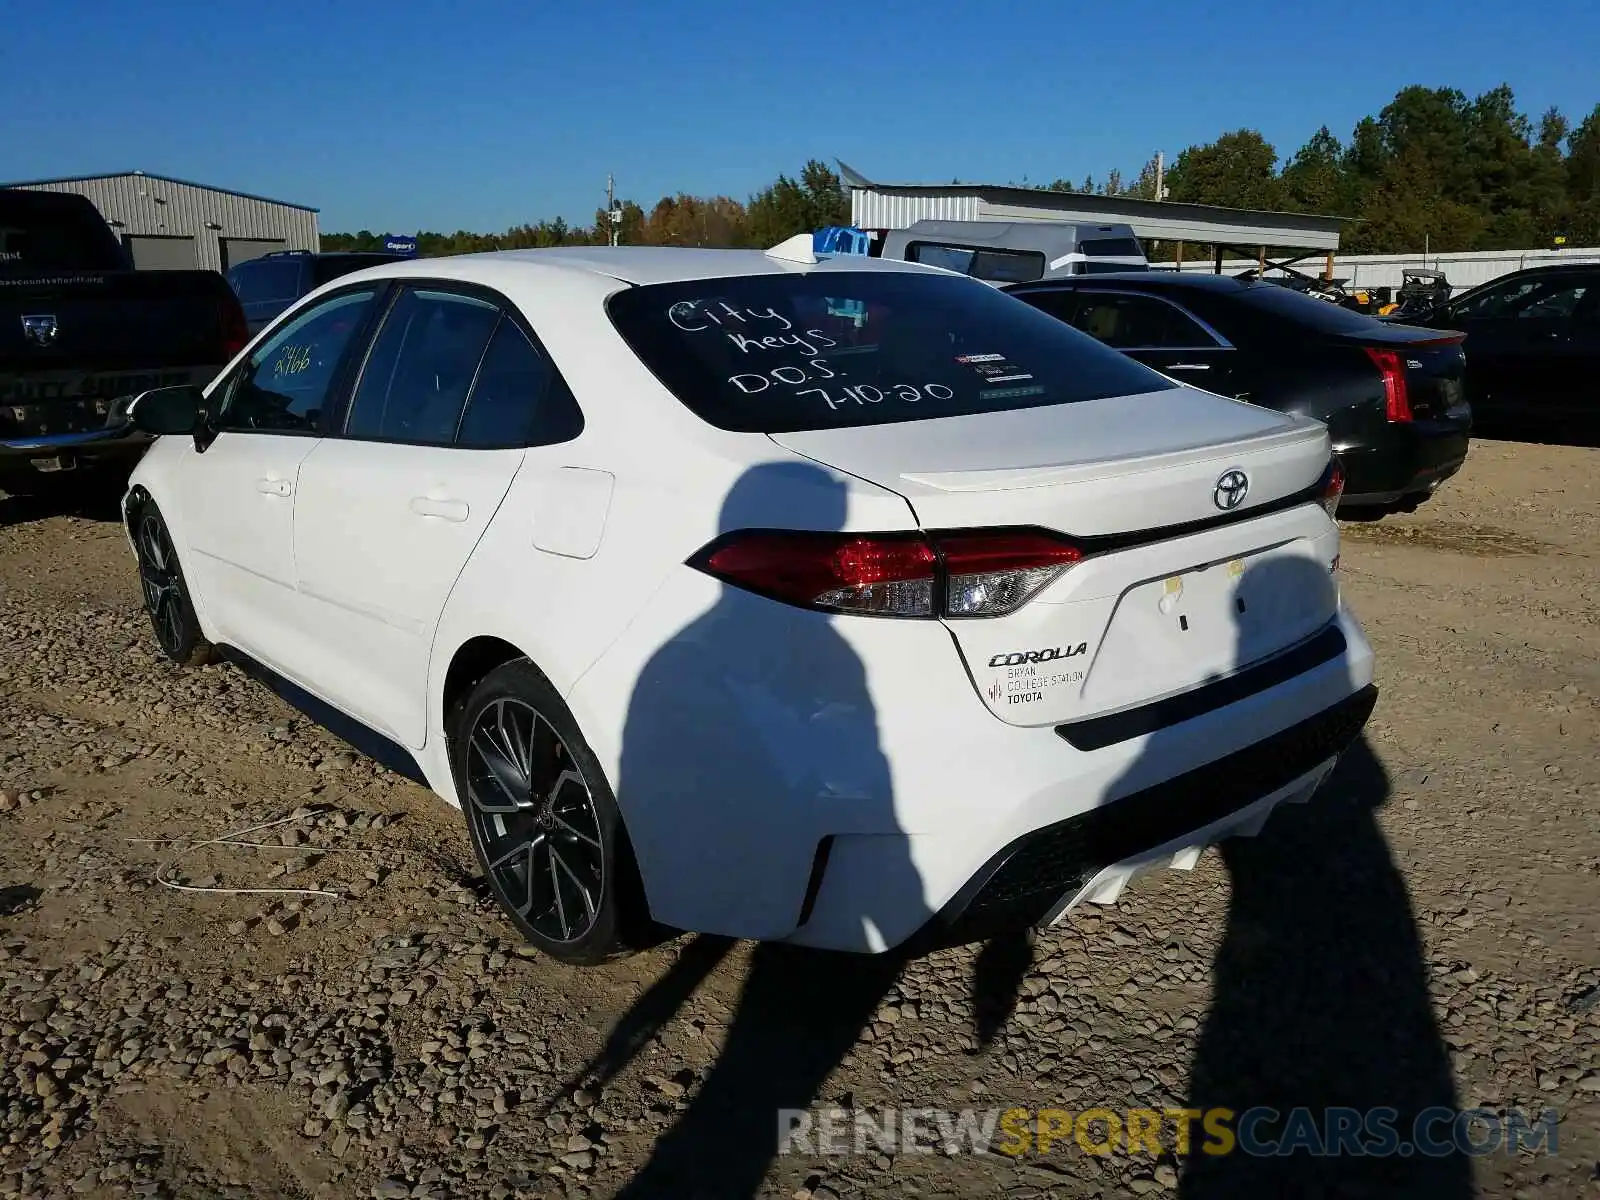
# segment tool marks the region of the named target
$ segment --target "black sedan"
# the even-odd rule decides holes
[[[1600,444],[1600,264],[1562,265],[1517,270],[1458,296],[1423,316],[1405,318],[1412,323],[1465,331],[1472,369],[1468,377],[1468,395],[1479,434],[1514,439],[1549,440],[1588,445]]]
[[[1472,418],[1463,387],[1463,334],[1383,322],[1273,283],[1221,276],[1164,272],[1128,272],[1018,285],[1006,289],[1012,294],[1166,374],[1206,390],[1278,410],[1312,416],[1325,422],[1346,470],[1345,507],[1410,511],[1460,468],[1467,455]]]

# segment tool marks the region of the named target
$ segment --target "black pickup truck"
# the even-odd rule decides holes
[[[96,482],[112,486],[125,479],[149,439],[134,431],[124,416],[129,398],[147,389],[184,383],[205,384],[244,346],[248,335],[241,305],[221,274],[209,271],[136,271],[109,226],[86,197],[0,188],[0,492],[20,495]]]

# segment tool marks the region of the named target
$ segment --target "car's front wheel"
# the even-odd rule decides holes
[[[134,504],[130,525],[137,557],[144,603],[159,645],[169,659],[183,666],[201,666],[211,658],[212,648],[202,633],[167,525],[156,503],[146,495]]]
[[[530,942],[556,959],[573,964],[593,964],[638,948],[647,925],[642,890],[616,802],[599,765],[554,687],[525,659],[495,667],[455,708],[450,721],[452,772],[474,850],[496,901]]]

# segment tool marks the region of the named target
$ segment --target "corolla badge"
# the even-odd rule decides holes
[[[1214,488],[1213,499],[1217,508],[1226,511],[1235,509],[1242,503],[1248,494],[1249,486],[1248,478],[1242,470],[1235,468],[1227,471],[1220,476]]]
[[[40,347],[49,346],[55,341],[58,333],[57,317],[53,314],[23,314],[21,318],[25,339]]]

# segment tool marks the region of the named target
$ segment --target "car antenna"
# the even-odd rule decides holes
[[[809,233],[799,233],[769,248],[764,252],[768,257],[781,260],[807,264],[814,264],[819,261],[813,248],[813,235]]]

